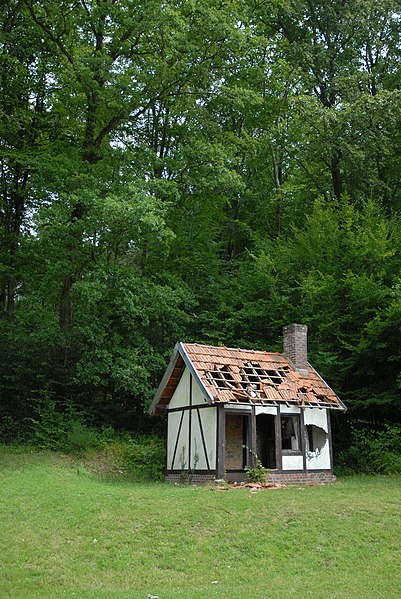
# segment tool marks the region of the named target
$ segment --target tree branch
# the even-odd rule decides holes
[[[31,4],[28,0],[23,0],[31,15],[33,20],[48,36],[53,43],[57,45],[57,46],[61,52],[66,58],[71,65],[74,66],[74,60],[72,56],[62,43],[59,37],[55,35],[51,29],[45,24],[41,18],[37,16]]]

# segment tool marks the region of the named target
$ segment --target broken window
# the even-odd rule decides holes
[[[283,450],[298,451],[300,450],[300,419],[299,415],[281,415],[281,441]]]
[[[326,442],[327,438],[327,433],[320,427],[309,423],[306,427],[307,449],[309,453],[314,453],[316,456],[320,454]]]

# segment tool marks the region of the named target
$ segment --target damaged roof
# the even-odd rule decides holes
[[[177,343],[168,367],[157,391],[150,409],[150,413],[164,413],[187,366],[195,379],[203,390],[209,403],[245,403],[275,406],[279,405],[326,408],[345,410],[345,406],[329,386],[308,363],[306,371],[297,370],[285,356],[277,352],[258,351],[196,344],[197,343]]]

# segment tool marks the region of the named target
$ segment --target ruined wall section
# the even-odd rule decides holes
[[[328,470],[332,469],[330,450],[329,425],[328,421],[329,415],[327,410],[311,409],[306,409],[304,413],[306,456],[306,466],[307,470]]]

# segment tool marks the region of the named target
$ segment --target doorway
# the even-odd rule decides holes
[[[250,417],[238,414],[226,414],[225,419],[225,471],[232,471],[243,470],[247,464],[247,423]]]
[[[276,416],[268,414],[260,414],[256,416],[256,445],[257,457],[261,462],[263,467],[271,469],[277,469],[276,452],[276,430],[275,422]]]

